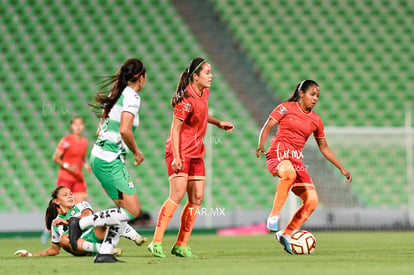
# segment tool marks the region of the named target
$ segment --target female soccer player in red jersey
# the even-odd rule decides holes
[[[318,204],[318,198],[315,187],[302,162],[302,151],[309,136],[313,133],[315,139],[323,156],[338,168],[345,177],[347,182],[352,182],[351,174],[345,169],[329,147],[326,141],[322,122],[319,116],[312,110],[318,101],[320,92],[318,84],[312,80],[305,80],[298,84],[292,96],[285,102],[277,106],[272,112],[262,128],[256,153],[257,158],[260,158],[260,153],[266,154],[266,164],[268,169],[273,175],[282,178],[277,186],[272,210],[267,220],[267,228],[271,231],[276,231],[275,238],[283,245],[286,252],[294,254],[290,246],[290,236],[293,231],[297,229],[307,220]],[[278,231],[279,213],[287,198],[290,189],[292,189],[293,193],[301,198],[303,203],[283,230]],[[272,139],[269,151],[265,152],[264,145],[270,131],[278,122],[279,124],[276,136]]]
[[[88,141],[82,134],[84,128],[83,119],[80,117],[76,117],[72,119],[70,126],[71,130],[71,134],[61,139],[57,147],[53,156],[53,161],[58,164],[60,168],[58,173],[57,186],[66,186],[72,191],[76,203],[86,200],[87,196],[87,188],[83,177],[82,166],[91,173],[89,164],[85,161],[85,157],[88,145]]]
[[[166,144],[166,161],[170,185],[170,195],[161,207],[153,239],[148,248],[153,256],[165,258],[162,247],[162,241],[164,233],[176,209],[187,192],[188,200],[181,213],[181,224],[176,242],[172,248],[171,253],[181,257],[194,257],[187,245],[199,208],[203,200],[205,179],[205,173],[203,157],[205,153],[203,140],[208,122],[230,133],[234,127],[232,123],[219,120],[208,114],[208,103],[209,89],[211,85],[212,73],[210,64],[200,57],[192,60],[186,69],[181,75],[176,92],[171,101],[174,110],[171,128]]]

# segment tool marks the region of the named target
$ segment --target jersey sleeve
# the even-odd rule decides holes
[[[61,139],[58,144],[57,149],[63,152],[64,152],[70,147],[70,143],[67,141],[65,137]]]
[[[278,122],[287,114],[288,110],[283,104],[279,104],[271,113],[270,116],[276,120]]]
[[[122,112],[128,112],[136,116],[138,115],[138,113],[140,106],[140,98],[138,94],[126,94],[123,100],[122,105]]]
[[[313,132],[314,138],[323,138],[325,137],[324,128],[322,121],[319,117],[317,123],[317,127],[315,131]]]
[[[185,120],[188,116],[190,114],[193,112],[193,106],[187,101],[183,101],[175,105],[174,109],[173,116],[183,120]]]
[[[80,202],[75,206],[79,209],[79,213],[82,213],[83,211],[88,209],[92,211],[93,213],[93,210],[91,206],[88,202],[84,201]]]
[[[64,233],[64,229],[62,225],[58,225],[60,226],[52,226],[51,231],[51,242],[57,244],[59,244],[60,238],[60,236]]]

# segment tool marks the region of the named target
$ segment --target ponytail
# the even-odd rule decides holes
[[[61,207],[53,201],[58,198],[58,193],[61,189],[66,188],[70,190],[68,187],[64,186],[60,186],[53,190],[53,191],[51,195],[52,198],[51,199],[46,210],[45,216],[45,220],[46,228],[50,231],[51,229],[53,220],[56,218],[59,213],[58,210]]]
[[[182,98],[186,98],[188,97],[186,89],[187,86],[192,82],[193,78],[193,74],[197,74],[198,75],[201,70],[202,64],[206,62],[205,59],[201,58],[194,58],[190,63],[185,70],[181,73],[179,82],[174,96],[172,97],[171,102],[172,107],[174,107],[184,99]]]
[[[50,231],[52,227],[52,223],[56,216],[57,218],[59,205],[58,205],[55,203],[53,197],[49,202],[49,204],[46,210],[45,216],[45,220],[46,228]]]
[[[144,65],[142,61],[138,59],[128,59],[117,72],[115,75],[111,76],[102,77],[104,80],[97,82],[100,86],[99,90],[96,94],[95,99],[95,104],[89,104],[92,108],[95,114],[100,118],[104,118],[108,117],[110,111],[120,97],[123,91],[127,86],[129,81],[133,82],[137,81],[139,77],[146,74],[146,70]]]
[[[300,91],[307,91],[309,87],[314,85],[319,86],[316,81],[312,80],[304,80],[298,84],[295,89],[295,90],[290,98],[285,101],[288,102],[298,102],[300,98]]]

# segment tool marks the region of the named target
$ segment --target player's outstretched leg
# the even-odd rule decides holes
[[[284,233],[282,231],[278,231],[277,233],[276,231],[274,238],[283,246],[285,251],[290,254],[295,254],[295,253],[292,249],[292,248],[290,244],[290,235],[286,234],[282,234]]]

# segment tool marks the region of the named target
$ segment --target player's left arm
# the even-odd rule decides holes
[[[328,145],[325,137],[321,137],[323,138],[315,138],[316,141],[321,152],[323,156],[339,169],[342,174],[346,177],[346,182],[350,182],[352,181],[352,177],[350,173],[345,169],[341,163],[336,157],[332,150],[331,149]]]
[[[210,115],[208,115],[208,123],[212,124],[218,127],[219,128],[224,130],[230,133],[231,133],[234,128],[234,126],[231,122],[225,121],[221,121],[214,117]]]

